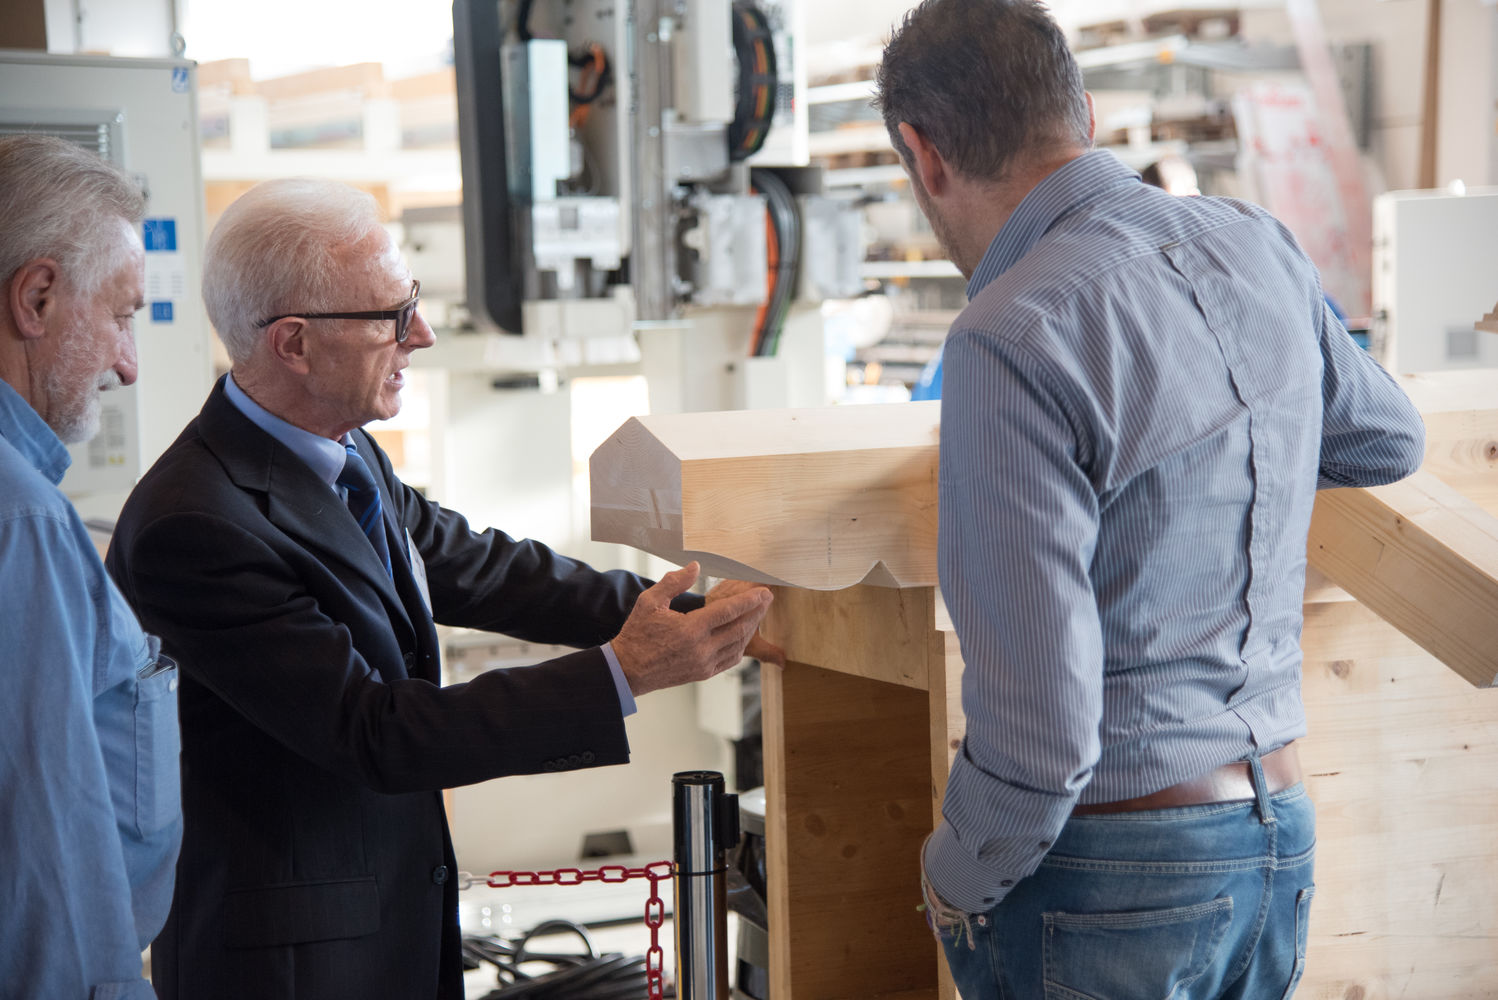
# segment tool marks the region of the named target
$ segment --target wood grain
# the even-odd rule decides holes
[[[1308,541],[1308,557],[1315,567],[1477,687],[1488,687],[1498,681],[1498,520],[1429,473],[1422,473],[1383,488],[1327,490],[1318,495]]]
[[[648,416],[631,419],[595,451],[590,461],[593,539],[630,544],[680,564],[697,559],[710,575],[832,591],[867,582],[884,586],[928,586],[936,584],[936,483],[938,403],[801,410],[745,411]]]
[[[1489,777],[1498,770],[1498,696],[1473,689],[1419,646],[1361,604],[1343,602],[1308,607],[1302,643],[1305,656],[1302,682],[1310,733],[1301,743],[1301,756],[1318,819],[1317,894],[1313,907],[1306,974],[1296,1000],[1405,998],[1465,1000],[1498,997],[1498,855],[1494,849],[1494,830],[1498,828],[1498,786]]]

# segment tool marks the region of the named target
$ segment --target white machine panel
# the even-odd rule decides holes
[[[95,149],[144,182],[149,197],[142,236],[146,249],[146,307],[135,319],[140,373],[137,385],[105,394],[100,434],[94,441],[73,447],[73,464],[62,485],[69,495],[124,494],[198,411],[212,384],[211,336],[200,295],[203,205],[194,63],[190,61],[67,56],[25,52],[0,52],[0,134],[24,131],[58,134]]]
[[[1412,373],[1450,369],[1498,367],[1498,335],[1474,330],[1474,324],[1498,304],[1498,243],[1492,236],[1498,229],[1498,188],[1474,189],[1460,195],[1437,191],[1393,191],[1374,199],[1373,314],[1384,321],[1383,363],[1391,372]]]

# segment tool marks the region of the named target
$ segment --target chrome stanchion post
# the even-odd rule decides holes
[[[738,840],[737,795],[725,794],[723,775],[712,771],[679,772],[673,776],[674,888],[674,921],[676,960],[676,984],[678,1000],[725,1000],[729,999],[726,921],[725,854]]]

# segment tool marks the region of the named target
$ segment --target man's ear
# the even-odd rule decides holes
[[[58,291],[61,269],[57,262],[50,258],[38,258],[26,262],[16,271],[7,287],[7,304],[17,330],[23,339],[36,340],[45,336],[48,326],[59,309]]]
[[[930,141],[908,123],[900,122],[897,127],[900,135],[911,155],[910,167],[928,194],[934,197],[945,194],[951,177],[950,169]]]
[[[1093,95],[1089,92],[1084,92],[1087,104],[1089,115],[1089,121],[1088,140],[1089,144],[1093,143],[1095,139],[1096,125],[1096,113]]]
[[[306,337],[307,323],[300,318],[288,317],[271,324],[262,333],[273,357],[291,371],[305,375],[310,370],[309,343]]]

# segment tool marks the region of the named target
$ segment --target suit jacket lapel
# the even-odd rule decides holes
[[[198,420],[204,443],[218,457],[231,479],[241,488],[264,493],[267,498],[267,516],[272,523],[331,566],[343,566],[379,593],[393,623],[415,632],[405,604],[371,544],[338,497],[303,461],[244,416],[225,396],[221,381],[210,395]],[[394,522],[387,502],[384,509],[388,532],[392,530]]]

